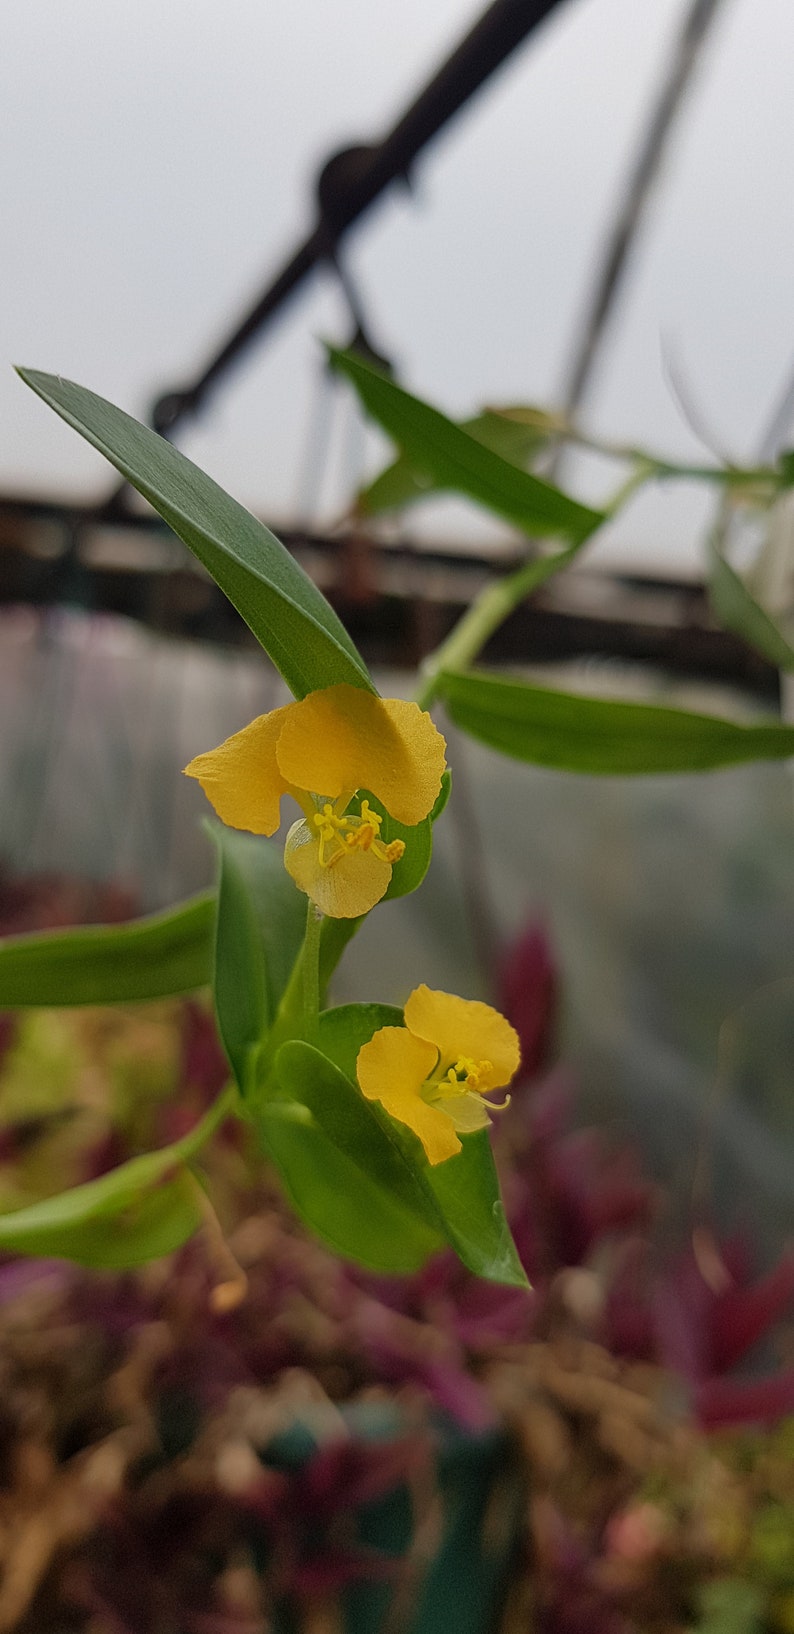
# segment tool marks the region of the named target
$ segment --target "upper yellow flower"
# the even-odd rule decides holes
[[[405,1027],[383,1027],[360,1049],[357,1059],[358,1082],[366,1098],[379,1101],[393,1118],[406,1125],[418,1136],[432,1165],[439,1164],[462,1149],[458,1134],[471,1132],[488,1125],[490,1111],[501,1109],[485,1103],[483,1096],[509,1083],[521,1062],[518,1036],[508,1021],[488,1004],[430,990],[424,984],[412,992],[404,1008]]]
[[[318,691],[258,718],[215,749],[195,757],[184,770],[198,780],[221,820],[232,827],[271,836],[279,826],[281,796],[292,794],[305,814],[288,832],[284,863],[294,880],[324,914],[340,918],[356,917],[372,908],[387,891],[393,866],[406,848],[400,839],[386,844],[380,839],[381,817],[364,797],[357,812],[348,809],[359,790],[375,797],[398,823],[415,826],[429,814],[439,793],[445,762],[445,741],[428,715],[412,702],[385,699],[344,683]]]

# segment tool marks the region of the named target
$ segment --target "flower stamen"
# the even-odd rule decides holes
[[[395,840],[387,844],[379,839],[382,817],[370,807],[366,798],[362,803],[359,815],[338,816],[332,802],[326,802],[312,820],[319,837],[319,859],[322,867],[331,867],[344,855],[352,850],[371,851],[378,857],[391,865],[400,860],[405,850],[404,841]]]
[[[487,1099],[487,1095],[483,1093],[483,1098],[490,1112],[496,1112],[500,1113],[506,1110],[511,1103],[511,1099],[510,1093],[506,1095],[503,1101],[496,1103]]]
[[[482,1080],[493,1072],[493,1063],[487,1060],[476,1061],[469,1057],[461,1056],[448,1070],[445,1076],[445,1092],[449,1094],[447,1083],[455,1093],[463,1094],[470,1090],[478,1091]]]

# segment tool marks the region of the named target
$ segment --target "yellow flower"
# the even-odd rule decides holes
[[[491,1111],[504,1109],[507,1099],[498,1108],[482,1099],[492,1091],[508,1084],[520,1066],[519,1036],[505,1018],[486,1004],[431,990],[423,985],[412,992],[404,1008],[405,1027],[383,1027],[358,1051],[356,1075],[365,1098],[379,1101],[393,1118],[407,1125],[420,1139],[431,1165],[439,1164],[462,1149],[458,1135],[486,1127]]]
[[[412,702],[385,699],[344,683],[315,692],[300,700],[261,716],[213,750],[197,756],[184,770],[199,781],[219,817],[229,826],[271,836],[279,826],[281,796],[291,794],[305,813],[287,833],[284,863],[294,880],[324,914],[337,918],[354,918],[372,908],[387,891],[393,868],[406,848],[400,839],[387,844],[379,837],[382,819],[365,798],[351,811],[351,803],[360,791],[375,797],[398,823],[414,827],[429,814],[438,795],[445,764],[445,742],[428,715]]]

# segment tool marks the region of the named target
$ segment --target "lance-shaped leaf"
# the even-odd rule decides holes
[[[352,382],[365,408],[404,452],[414,469],[427,477],[434,488],[461,493],[530,534],[559,536],[581,542],[605,520],[603,514],[578,503],[551,485],[517,467],[487,447],[433,407],[404,391],[380,372],[363,363],[354,353],[330,350],[331,364]]]
[[[232,1109],[232,1100],[227,1092],[186,1137],[158,1151],[135,1158],[99,1178],[35,1204],[0,1216],[0,1251],[16,1254],[63,1258],[94,1268],[122,1269],[172,1252],[191,1236],[202,1222],[200,1191],[187,1166]]]
[[[139,1002],[189,991],[209,983],[212,973],[215,896],[208,892],[188,900],[173,910],[119,925],[78,928],[12,937],[0,941],[0,1008],[53,1007]]]
[[[601,699],[556,691],[475,671],[463,673],[444,672],[439,678],[438,693],[454,721],[474,738],[505,754],[530,763],[569,771],[602,775],[639,775],[696,772],[762,759],[785,758],[794,755],[794,728],[778,724],[744,725],[717,717],[654,705]]]
[[[538,454],[561,424],[540,411],[487,409],[477,416],[459,423],[459,429],[479,443],[512,464],[525,468],[532,456]],[[404,452],[357,495],[357,508],[364,515],[373,516],[389,510],[400,509],[437,491],[437,485],[425,471],[417,467]]]
[[[306,915],[306,901],[284,869],[281,845],[263,838],[245,835],[208,820],[205,826],[217,847],[219,863],[218,896],[213,986],[219,1031],[241,1093],[251,1090],[251,1068],[263,1038],[272,1023],[301,948]]]
[[[493,1281],[519,1287],[529,1286],[514,1243],[504,1211],[487,1129],[461,1137],[463,1149],[445,1162],[427,1169],[426,1178],[442,1217],[448,1240],[464,1264],[478,1275]]]
[[[712,541],[709,546],[710,570],[709,594],[712,607],[717,618],[722,625],[738,634],[752,647],[780,669],[794,672],[794,649],[776,624],[752,596],[744,583]]]
[[[110,403],[78,384],[34,370],[20,369],[21,378],[69,424],[99,450],[142,495],[192,551],[239,612],[297,697],[342,681],[373,690],[362,658],[322,594],[269,530],[170,443]]]

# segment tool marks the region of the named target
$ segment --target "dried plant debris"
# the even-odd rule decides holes
[[[459,1369],[471,1387],[441,1390],[467,1410],[475,1438],[487,1445],[486,1426],[506,1428],[524,1470],[524,1562],[507,1603],[508,1634],[520,1629],[673,1630],[699,1627],[704,1583],[754,1584],[764,1604],[759,1628],[786,1630],[794,1564],[794,1494],[790,1430],[705,1437],[685,1413],[682,1389],[655,1365],[618,1359],[557,1310],[546,1337],[463,1343],[426,1311],[393,1311],[369,1285],[300,1234],[274,1200],[232,1232],[228,1245],[249,1279],[246,1300],[225,1315],[211,1310],[212,1269],[200,1243],[134,1277],[94,1277],[59,1266],[40,1271],[2,1307],[0,1329],[0,1634],[265,1634],[288,1625],[304,1631],[339,1629],[350,1584],[388,1585],[386,1634],[403,1634],[445,1527],[444,1455],[451,1419],[440,1415],[433,1381]],[[400,1554],[372,1545],[359,1517],[397,1491],[404,1494],[410,1521]],[[509,1552],[518,1514],[507,1488],[496,1480],[479,1519],[481,1547]]]

